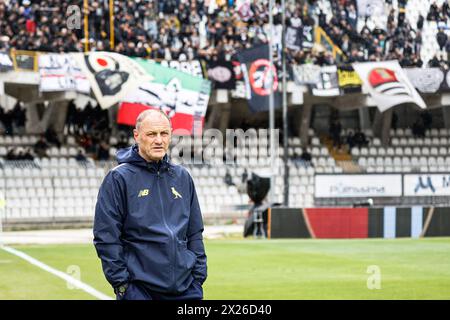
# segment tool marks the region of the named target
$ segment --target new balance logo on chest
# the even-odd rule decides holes
[[[143,189],[142,191],[141,189],[138,195],[138,197],[142,197],[150,195],[149,194],[149,189]]]

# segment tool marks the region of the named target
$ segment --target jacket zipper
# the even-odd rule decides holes
[[[170,289],[172,289],[169,291],[173,291],[173,290],[176,285],[175,275],[176,261],[176,245],[177,245],[175,237],[173,232],[168,225],[165,218],[164,212],[164,204],[163,204],[161,191],[160,182],[161,177],[159,169],[158,168],[157,175],[157,180],[159,195],[162,211],[162,219],[165,226],[169,232],[170,233],[173,244],[173,253],[172,266],[171,264],[172,270],[172,285]]]

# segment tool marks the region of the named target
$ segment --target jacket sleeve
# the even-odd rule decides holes
[[[202,233],[204,229],[202,217],[200,207],[199,205],[195,188],[192,178],[189,176],[191,186],[190,211],[190,217],[189,224],[187,232],[187,243],[188,249],[194,252],[197,256],[197,260],[193,268],[192,274],[194,278],[201,284],[203,284],[207,277],[207,259],[204,246],[203,240]]]
[[[101,259],[103,271],[108,282],[114,287],[129,281],[129,276],[124,255],[123,244],[121,240],[122,229],[126,205],[126,198],[125,189],[120,176],[117,172],[110,171],[102,183],[99,192],[95,209],[95,213],[93,233],[94,233],[94,245],[96,249],[98,257]]]

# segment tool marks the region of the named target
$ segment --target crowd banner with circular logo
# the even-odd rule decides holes
[[[406,74],[402,69],[397,61],[384,61],[380,62],[354,63],[353,66],[355,70],[368,90],[369,94],[375,102],[379,110],[382,112],[394,106],[406,103],[413,103],[419,106],[420,108],[425,109],[426,105],[422,98],[411,83]]]
[[[417,90],[422,93],[435,93],[439,91],[441,84],[444,80],[444,72],[437,68],[404,68],[403,70],[407,73],[408,78]]]
[[[81,53],[73,53],[72,57],[90,82],[91,88],[98,102],[103,109],[108,108],[115,104],[120,102],[129,92],[135,90],[141,83],[151,81],[154,77],[148,73],[138,64],[132,59],[127,56],[116,53],[98,51],[100,52],[91,52],[87,54]]]
[[[271,66],[269,59],[269,49],[268,45],[261,45],[239,52],[237,56],[240,63],[242,72],[246,86],[246,96],[249,102],[249,107],[252,112],[266,111],[269,110],[269,99],[272,91],[274,94],[275,108],[278,108],[281,104],[281,95],[278,90],[278,77],[276,67],[272,64]]]
[[[232,90],[236,88],[236,78],[232,61],[227,61],[223,60],[213,60],[208,63],[208,69],[207,74],[209,80],[213,81],[214,87],[216,89],[225,89]]]

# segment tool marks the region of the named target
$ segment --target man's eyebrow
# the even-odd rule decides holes
[[[144,133],[148,133],[146,134],[151,133],[166,132],[170,132],[170,129],[164,129],[158,130],[152,129],[154,130],[148,130]]]

